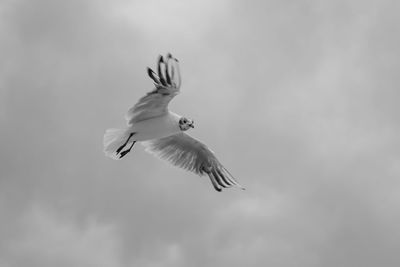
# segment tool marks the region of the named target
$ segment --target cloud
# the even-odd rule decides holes
[[[399,24],[394,3],[312,1],[306,4],[275,1],[244,3],[214,2],[98,1],[21,1],[2,1],[0,12],[0,117],[2,145],[0,152],[1,169],[0,188],[0,265],[11,266],[353,266],[398,266],[399,181],[398,128],[398,38],[395,34]],[[107,127],[123,127],[125,111],[152,86],[145,73],[145,66],[154,66],[157,55],[170,51],[180,59],[183,76],[183,92],[171,104],[171,110],[193,117],[198,126],[191,134],[207,143],[225,165],[246,187],[246,191],[232,190],[219,194],[213,191],[209,181],[173,167],[146,154],[140,144],[124,161],[114,162],[104,157],[102,150],[102,135]]]
[[[83,225],[79,226],[74,223],[62,218],[55,217],[55,213],[43,210],[43,208],[33,207],[30,211],[24,214],[18,221],[19,234],[7,242],[2,252],[4,259],[12,266],[118,266],[122,266],[118,259],[118,241],[116,238],[115,228],[111,225],[104,224],[94,221],[89,221]]]

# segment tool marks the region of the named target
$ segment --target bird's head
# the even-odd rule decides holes
[[[181,130],[181,131],[185,131],[191,128],[194,128],[194,121],[190,119],[183,117],[181,117],[179,121],[179,126]]]

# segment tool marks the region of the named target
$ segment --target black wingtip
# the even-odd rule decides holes
[[[224,188],[226,188],[230,187],[229,183],[224,179],[223,175],[219,174],[216,170],[213,170],[212,173],[213,176],[218,185]]]
[[[206,171],[214,188],[216,191],[221,192],[222,188],[220,186],[218,182],[211,171]]]
[[[163,86],[167,86],[167,84],[165,80],[163,79],[165,78],[160,77],[160,81]]]
[[[168,64],[165,64],[165,73],[166,81],[168,85],[171,85],[171,78],[169,74],[169,69]]]
[[[167,84],[163,75],[165,74],[162,73],[161,64],[164,63],[164,60],[162,55],[159,56],[158,65],[158,69],[157,67],[159,79],[161,83],[163,86],[167,86]]]
[[[160,83],[159,79],[157,75],[152,69],[148,67],[147,70],[148,75],[154,82],[154,83],[158,84]]]
[[[153,75],[154,74],[155,74],[153,70],[149,67],[147,67],[147,72],[148,74],[152,79]]]

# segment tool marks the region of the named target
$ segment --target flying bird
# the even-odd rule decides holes
[[[169,102],[180,92],[181,83],[181,79],[178,60],[169,54],[165,57],[159,55],[157,66],[157,73],[150,68],[147,68],[147,73],[154,83],[155,88],[140,99],[133,107],[129,109],[125,117],[127,122],[127,127],[124,129],[107,129],[104,136],[104,151],[106,156],[117,160],[123,158],[126,154],[130,152],[135,143],[139,142],[145,146],[147,151],[162,159],[165,159],[174,165],[195,173],[201,176],[207,174],[215,190],[220,191],[224,188],[228,188],[234,186],[244,189],[218,160],[214,154],[206,145],[185,133],[189,129],[194,128],[194,122],[193,120],[169,111],[168,106]]]

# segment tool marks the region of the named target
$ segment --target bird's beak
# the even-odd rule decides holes
[[[194,128],[194,121],[192,121],[192,122],[189,126],[192,128]]]

